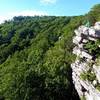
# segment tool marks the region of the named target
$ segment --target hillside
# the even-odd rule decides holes
[[[47,16],[37,17],[39,16],[31,17],[26,17],[18,16],[20,17],[15,17],[10,21],[5,21],[5,23],[1,24],[0,25],[0,100],[62,100],[74,100],[74,99],[78,100],[79,98],[77,93],[72,82],[72,71],[70,66],[71,64],[75,59],[75,55],[72,54],[72,50],[74,45],[72,42],[72,39],[74,35],[74,29],[75,29],[82,24],[86,23],[88,19],[92,25],[95,22],[100,20],[100,5],[98,4],[93,7],[89,13],[83,16],[63,17]]]

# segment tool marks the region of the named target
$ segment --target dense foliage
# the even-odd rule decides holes
[[[4,23],[0,25],[0,100],[74,100],[74,99],[78,100],[78,97],[76,92],[73,86],[71,76],[71,70],[70,65],[75,58],[72,54],[72,50],[73,46],[72,42],[72,38],[74,34],[74,29],[81,25],[84,20],[85,20],[85,16],[63,17],[56,17],[52,16],[45,17],[47,16],[39,17],[38,16],[32,17],[24,17],[20,16],[18,17],[14,17],[11,21],[7,21]]]

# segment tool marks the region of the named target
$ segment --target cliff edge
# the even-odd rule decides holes
[[[79,27],[79,28],[75,30],[75,37],[73,37],[73,42],[75,45],[75,47],[73,49],[73,54],[77,55],[76,56],[76,59],[74,63],[71,64],[72,72],[72,76],[73,82],[77,91],[79,95],[81,100],[100,100],[100,22],[96,22],[94,26],[88,27],[83,25]]]

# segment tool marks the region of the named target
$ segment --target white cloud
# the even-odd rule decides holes
[[[41,0],[39,1],[43,4],[53,4],[57,2],[57,0]]]
[[[39,11],[33,10],[35,11],[31,10],[25,10],[27,11],[16,12],[12,12],[5,14],[7,15],[3,15],[1,16],[0,14],[0,23],[2,23],[6,20],[10,20],[11,19],[15,16],[40,16],[49,15],[45,12],[43,11]]]

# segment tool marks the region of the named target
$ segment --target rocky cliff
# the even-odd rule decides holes
[[[73,42],[75,45],[74,49],[73,47],[73,52],[76,56],[76,58],[75,62],[71,64],[72,72],[72,74],[73,82],[77,91],[79,95],[81,100],[100,100],[100,22],[96,22],[94,26],[88,27],[87,27],[83,25],[79,27],[79,28],[75,30],[75,35],[77,35],[73,38]]]

